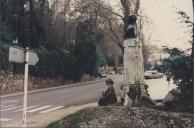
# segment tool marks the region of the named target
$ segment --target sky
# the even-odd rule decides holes
[[[150,43],[156,45],[160,47],[164,46],[175,47],[184,50],[188,48],[191,48],[191,44],[188,42],[192,40],[191,33],[192,27],[189,28],[185,23],[181,23],[182,20],[179,18],[181,17],[177,12],[177,10],[183,11],[187,13],[187,15],[191,17],[191,22],[193,19],[192,0],[141,0],[140,8],[143,13],[143,15],[145,15],[152,21],[149,25],[145,25],[144,29],[145,29],[144,33],[146,37],[150,36],[151,33],[151,39]],[[118,0],[108,0],[110,4],[111,4],[116,7],[115,5],[117,4]]]

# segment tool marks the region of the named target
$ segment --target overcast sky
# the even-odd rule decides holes
[[[187,15],[191,17],[191,21],[193,19],[192,4],[192,0],[141,0],[141,9],[144,14],[148,17],[153,20],[153,22],[149,27],[145,27],[146,31],[145,34],[149,35],[152,30],[153,32],[151,38],[151,43],[154,44],[158,45],[160,47],[164,45],[167,46],[167,45],[171,47],[177,47],[184,50],[191,47],[191,44],[187,41],[192,40],[190,30],[191,32],[192,28],[188,28],[186,24],[182,23],[180,23],[181,21],[180,16],[177,12],[176,8],[181,11],[183,11],[187,13]],[[117,0],[108,0],[114,5],[115,5]]]
[[[141,8],[144,14],[145,14],[154,21],[153,22],[152,28],[153,26],[152,43],[160,46],[164,45],[168,45],[171,47],[177,47],[182,49],[191,48],[191,44],[187,41],[192,39],[190,31],[193,29],[192,28],[188,28],[186,24],[185,23],[181,23],[180,15],[175,12],[177,12],[176,8],[187,13],[187,15],[191,17],[191,21],[193,18],[192,5],[192,1],[190,0],[141,0]]]

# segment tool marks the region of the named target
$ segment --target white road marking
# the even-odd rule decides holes
[[[46,113],[51,112],[59,109],[64,108],[64,106],[59,106],[52,108],[39,112],[39,113],[43,114],[44,113]]]
[[[7,108],[15,106],[16,105],[10,105],[8,106],[4,106],[0,108],[1,110]]]
[[[5,101],[0,102],[2,103],[11,103],[18,102],[18,100],[9,100]]]
[[[31,106],[27,107],[27,110],[30,109],[41,106],[39,105],[33,105],[35,106]],[[15,111],[13,112],[18,112],[23,111],[23,108]]]
[[[52,107],[49,105],[45,105],[47,106],[44,106],[37,108],[26,111],[30,113],[39,111],[47,108]]]
[[[0,110],[2,112],[11,110],[22,107],[20,106],[15,106],[17,107],[12,107]]]
[[[11,119],[4,118],[0,118],[0,122],[4,122],[11,121]]]

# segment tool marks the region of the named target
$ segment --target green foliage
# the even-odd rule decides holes
[[[187,111],[191,112],[192,110],[192,93],[193,95],[192,88],[192,65],[191,56],[186,54],[178,49],[174,48],[175,49],[166,49],[170,55],[170,57],[165,61],[168,62],[169,69],[168,70],[170,71],[173,78],[174,83],[177,85],[177,89],[181,91],[173,91],[173,94],[176,98],[174,102],[175,106],[178,106],[178,108],[175,108],[181,111]]]
[[[56,121],[52,123],[48,126],[46,127],[49,128],[59,128],[59,121]]]
[[[87,18],[84,20],[78,21],[76,28],[77,32],[76,30],[72,35],[68,34],[71,33],[66,30],[68,22],[72,23],[74,21],[67,21],[59,19],[54,19],[58,17],[56,17],[49,6],[48,0],[2,0],[0,10],[1,14],[0,21],[0,70],[7,70],[12,71],[15,73],[23,73],[24,69],[22,64],[15,64],[8,62],[8,58],[9,46],[13,40],[17,37],[18,38],[18,42],[17,46],[25,48],[27,46],[31,49],[33,49],[37,52],[39,57],[39,63],[35,66],[30,66],[29,74],[39,77],[52,77],[50,78],[62,77],[66,79],[78,81],[85,74],[96,75],[97,69],[99,65],[105,65],[106,61],[100,50],[97,47],[97,43],[103,36],[96,32],[95,31],[95,27],[96,19],[91,18]],[[75,45],[70,41],[75,40]],[[75,34],[75,37],[71,36]]]
[[[68,128],[79,128],[81,123],[86,123],[96,119],[97,117],[94,112],[95,110],[88,108],[89,109],[84,109],[77,112],[68,116],[69,117],[66,117],[67,120],[63,127]]]
[[[82,71],[82,73],[87,72],[85,73],[92,74],[94,73],[96,69],[95,69],[97,65],[97,61],[96,46],[94,41],[96,40],[92,37],[87,35],[89,34],[85,32],[83,32],[80,34],[79,35],[78,39],[76,43],[74,52],[76,59],[78,62]]]
[[[172,127],[174,127],[172,126],[179,128],[184,128],[186,125],[186,127],[190,127],[186,121],[185,123],[184,115],[181,115],[178,117],[167,115],[169,116],[165,115],[161,115],[162,120],[169,123],[171,128]],[[186,116],[186,118],[193,118],[191,117],[193,116],[190,115]]]
[[[102,53],[98,47],[96,50],[98,63],[97,65],[100,66],[105,66],[107,63],[105,57]]]
[[[93,30],[94,30],[93,21],[94,20],[90,19],[88,20],[87,20],[78,24],[77,29],[77,39],[75,44],[74,53],[76,59],[81,69],[80,74],[82,74],[83,76],[84,73],[92,75],[96,75],[97,73],[97,68],[100,63],[104,63],[101,60],[103,59],[100,52],[97,48],[96,43],[97,43],[97,39],[95,34]]]
[[[75,80],[76,81],[80,79],[82,75],[80,75],[79,65],[75,59],[74,55],[71,54],[73,53],[69,53],[65,54],[62,50],[50,51],[48,51],[44,49],[40,49],[42,50],[37,50],[38,55],[39,57],[39,61],[37,65],[36,66],[30,67],[30,74],[31,74],[38,77],[49,77],[54,78],[62,76],[65,79]]]
[[[0,22],[0,39],[1,45],[6,44],[10,44],[13,38],[13,34],[9,27],[5,24],[2,22]]]
[[[0,43],[0,69],[7,70],[9,70],[10,66],[8,59],[9,52],[9,48],[8,45],[1,42]]]
[[[42,42],[46,40],[45,32],[47,23],[51,20],[48,19],[51,18],[50,12],[48,4],[48,0],[37,0],[39,1],[33,0],[28,0],[30,1],[24,0],[2,0],[1,3],[1,9],[0,7],[1,15],[0,21],[1,25],[3,22],[3,26],[2,29],[5,29],[5,25],[6,27],[7,25],[12,32],[13,36],[14,37],[9,37],[9,41],[14,39],[12,38],[18,37],[19,41],[19,45],[24,47],[28,46],[32,48],[40,48]],[[10,33],[3,36],[4,39],[10,35]]]
[[[164,48],[163,51],[169,54],[171,58],[172,57],[184,55],[184,52],[179,50],[178,48]]]
[[[94,112],[92,111],[96,111],[95,110],[88,108],[89,109],[84,109],[77,112],[66,117],[65,118],[67,119],[65,123],[62,123],[62,120],[58,121],[56,121],[48,125],[47,128],[57,128],[61,127],[70,128],[79,128],[81,123],[86,123],[91,121],[97,118]]]

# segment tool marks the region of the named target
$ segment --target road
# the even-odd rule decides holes
[[[34,126],[39,127],[44,126],[46,121],[51,121],[46,118],[52,118],[53,121],[56,117],[54,116],[59,116],[63,117],[65,112],[72,110],[72,106],[79,106],[85,104],[97,102],[101,95],[103,91],[105,91],[107,87],[106,86],[104,80],[96,82],[95,82],[82,85],[78,86],[67,87],[48,90],[35,92],[28,94],[27,122],[29,127],[33,127]],[[15,96],[1,97],[0,111],[1,117],[0,119],[1,127],[15,127],[13,126],[21,127],[22,125],[23,95],[13,95]],[[172,83],[168,86],[166,81],[162,78],[163,79],[146,80],[146,83],[150,86],[149,88],[149,92],[152,98],[155,99],[159,99],[164,98],[168,91],[175,87]],[[120,75],[111,75],[113,76],[109,76],[114,80],[115,84],[114,85],[117,95],[119,94],[119,88],[122,82],[122,76]]]

